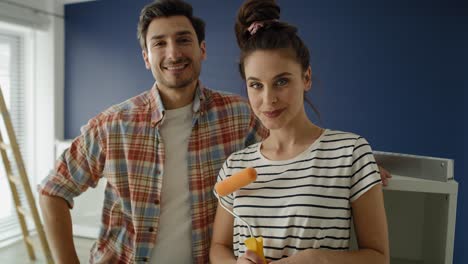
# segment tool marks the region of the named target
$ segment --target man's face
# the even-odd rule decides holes
[[[201,69],[201,62],[206,58],[205,41],[199,44],[197,36],[193,27],[188,18],[184,16],[172,16],[168,17],[154,19],[149,25],[146,38],[147,49],[143,51],[143,55],[146,68],[151,70],[157,82],[159,89],[176,89],[185,88],[197,82]]]

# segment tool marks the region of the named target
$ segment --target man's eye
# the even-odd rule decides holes
[[[154,42],[153,45],[155,47],[159,47],[164,45],[166,43],[164,42],[160,41],[158,42]]]
[[[191,39],[187,38],[181,38],[183,39],[179,39],[179,42],[183,43],[187,43],[191,42]]]

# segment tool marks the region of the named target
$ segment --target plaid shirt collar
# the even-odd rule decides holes
[[[160,126],[163,122],[165,114],[165,110],[163,102],[158,90],[156,81],[149,94],[150,103],[151,109],[151,122],[152,126]],[[204,110],[203,103],[205,101],[205,96],[204,92],[205,88],[201,81],[198,81],[193,102],[193,108],[192,106],[193,114]]]

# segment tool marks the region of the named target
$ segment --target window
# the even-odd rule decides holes
[[[10,109],[11,103],[10,97],[11,83],[11,67],[12,48],[9,42],[11,42],[3,36],[0,35],[0,86],[2,90],[8,109]],[[0,180],[0,200],[4,201],[2,208],[0,211],[0,222],[6,218],[10,217],[12,214],[12,203],[10,191],[8,187],[8,183],[6,177],[2,177]],[[0,132],[4,138],[6,134],[3,126]]]
[[[13,27],[8,27],[2,24],[0,27],[0,85],[13,125],[16,136],[25,164],[28,159],[30,150],[27,146],[27,118],[28,107],[27,103],[25,74],[26,70],[26,63],[25,58],[27,39],[25,33],[25,29],[20,29]],[[8,181],[4,168],[3,161],[0,160],[0,222],[0,243],[5,240],[17,236],[21,233]],[[4,141],[9,145],[9,140],[6,131],[3,118],[1,118],[0,130]],[[12,152],[7,151],[11,163],[14,175],[18,175]],[[26,205],[22,188],[18,188],[23,204]]]
[[[33,194],[37,197],[36,186],[50,171],[53,167],[55,162],[54,147],[55,139],[63,140],[63,96],[64,74],[64,35],[63,4],[55,0],[40,0],[0,1],[0,76],[0,83],[7,99],[13,123]],[[16,213],[12,204],[12,199],[9,186],[6,182],[3,163],[0,158],[0,247],[5,246],[21,238],[21,234]],[[34,225],[29,224],[30,229],[34,230]]]

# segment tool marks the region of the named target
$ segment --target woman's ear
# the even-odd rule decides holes
[[[306,92],[310,90],[312,85],[311,75],[312,75],[311,69],[310,65],[304,73],[304,79],[305,89],[304,89]]]

